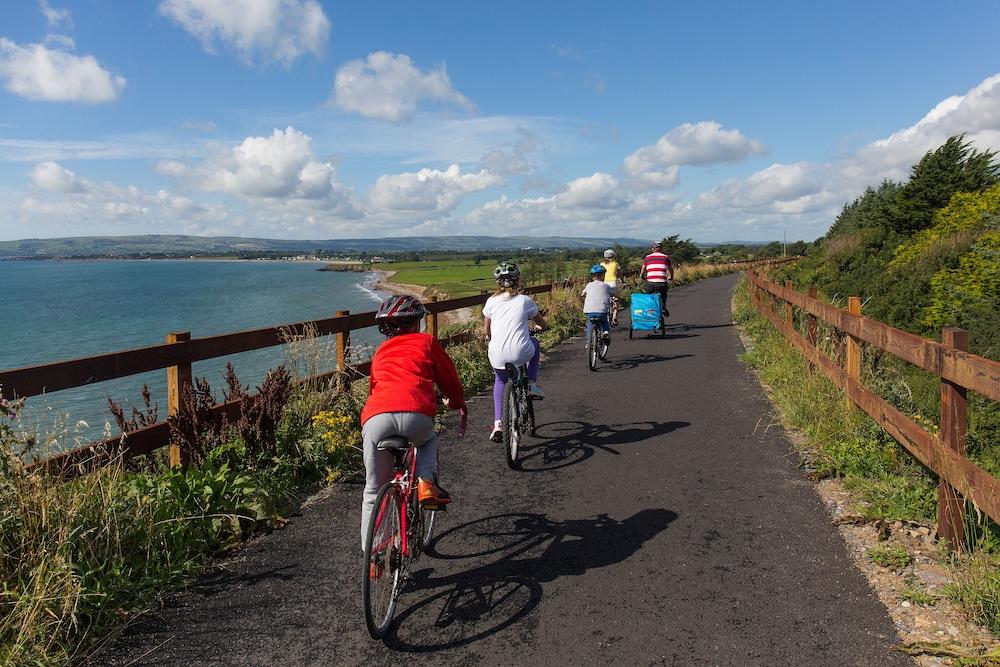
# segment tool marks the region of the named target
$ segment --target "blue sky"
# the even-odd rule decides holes
[[[843,204],[884,178],[903,179],[914,161],[955,133],[966,132],[978,147],[1000,149],[1000,4],[992,1],[943,3],[606,3],[345,3],[311,0],[149,0],[145,2],[21,0],[0,4],[0,239],[106,234],[173,233],[309,238],[469,233],[492,234],[628,235],[647,239],[674,233],[704,241],[814,238],[824,233]]]

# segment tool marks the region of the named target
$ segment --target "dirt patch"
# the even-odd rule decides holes
[[[944,588],[950,581],[949,571],[942,563],[945,553],[937,541],[934,531],[926,526],[897,521],[893,523],[860,521],[851,493],[838,480],[823,480],[815,486],[838,528],[857,567],[862,571],[888,611],[903,642],[916,653],[915,659],[919,665],[958,665],[955,658],[934,654],[951,653],[956,656],[980,655],[1000,645],[987,630],[970,622],[956,605],[945,597]],[[909,555],[909,564],[888,567],[875,563],[869,554],[872,550],[901,548]]]

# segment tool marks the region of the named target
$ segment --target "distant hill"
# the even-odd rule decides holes
[[[78,237],[0,241],[0,259],[114,257],[141,257],[145,256],[175,258],[196,256],[249,255],[282,253],[301,254],[391,253],[421,251],[492,251],[534,249],[564,249],[605,248],[617,244],[628,247],[644,247],[648,241],[631,238],[448,236],[435,237],[427,236],[364,239],[288,240],[230,237],[206,237],[175,235],[143,235],[108,237]]]

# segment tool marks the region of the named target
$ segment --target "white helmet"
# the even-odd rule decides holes
[[[615,253],[613,249],[608,249],[604,251],[603,255],[605,259],[610,259],[614,257]]]

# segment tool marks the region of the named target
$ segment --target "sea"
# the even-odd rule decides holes
[[[303,261],[120,260],[70,261],[0,261],[0,371],[163,343],[168,332],[189,331],[193,338],[330,317],[340,310],[359,312],[374,310],[385,295],[372,288],[378,274],[320,271],[322,263]],[[54,449],[65,449],[119,433],[108,409],[108,397],[122,405],[142,408],[142,385],[148,386],[162,421],[166,415],[166,369],[29,398],[18,426],[56,443]],[[221,402],[225,364],[231,361],[242,383],[253,389],[265,378],[268,369],[293,361],[285,345],[194,363],[193,375],[207,379]],[[333,369],[333,336],[321,337],[319,358],[294,363],[300,370],[317,362],[317,372]],[[362,357],[382,339],[374,328],[352,332],[352,348]]]

